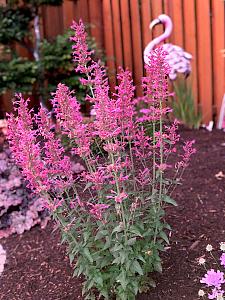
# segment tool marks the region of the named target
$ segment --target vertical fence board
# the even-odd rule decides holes
[[[152,39],[152,33],[150,30],[149,25],[152,20],[151,10],[150,8],[150,4],[149,0],[142,0],[141,3],[141,11],[142,29],[142,44],[143,50]]]
[[[88,0],[78,0],[74,3],[76,3],[76,12],[78,20],[81,19],[82,19],[84,23],[89,23],[89,13],[88,4]]]
[[[203,113],[203,122],[209,122],[212,118],[212,59],[211,46],[210,15],[210,0],[197,0],[196,4],[197,4],[197,21],[198,53],[198,64],[199,96],[202,109]]]
[[[162,0],[153,0],[155,1],[151,1],[151,8],[152,16],[152,20],[158,18],[159,15],[162,14],[163,11]],[[153,38],[154,38],[162,34],[164,30],[162,25],[157,25],[153,30]]]
[[[172,43],[180,46],[183,47],[183,22],[182,5],[182,1],[180,0],[173,0],[169,5],[169,9],[168,9],[170,17],[172,18],[173,25],[173,29],[170,40],[172,41]]]
[[[224,24],[225,20],[224,15],[224,11],[225,3],[217,0],[212,0],[212,29],[213,37],[212,41],[213,49],[213,73],[214,93],[213,97],[214,99],[214,103],[216,110],[217,116],[219,116],[220,109],[222,101],[223,94],[225,93],[225,88],[224,90],[225,84],[225,57],[222,57],[221,49],[225,49],[225,39]]]
[[[112,18],[111,1],[109,0],[103,0],[103,20],[104,34],[105,48],[107,61],[106,62],[109,69],[109,81],[112,89],[116,82],[115,62],[114,47],[114,46]]]
[[[181,46],[193,55],[192,68],[192,72],[190,80],[193,84],[193,89],[195,97],[195,106],[199,102],[202,107],[204,122],[211,120],[213,116],[213,105],[216,107],[215,111],[218,115],[224,90],[225,69],[224,65],[225,61],[220,51],[225,48],[224,9],[224,0],[78,0],[74,1],[64,0],[63,6],[59,7],[45,6],[41,9],[43,36],[47,38],[55,37],[57,34],[61,34],[65,28],[68,28],[73,18],[77,21],[82,18],[85,23],[93,25],[89,29],[89,33],[95,37],[98,45],[105,48],[110,75],[110,83],[112,87],[116,81],[115,78],[115,68],[122,64],[124,67],[128,67],[134,74],[134,81],[138,84],[143,71],[143,48],[155,37],[163,33],[163,26],[156,26],[152,34],[149,29],[149,23],[163,13],[165,13],[172,17],[174,25],[174,30],[170,41]],[[20,54],[27,55],[23,50]],[[3,5],[6,0],[0,0]],[[3,102],[1,98],[1,106]]]
[[[121,22],[120,4],[119,0],[112,0],[112,4],[113,20],[114,39],[115,49],[115,55],[116,65],[117,71],[119,66],[123,66],[124,62],[123,61],[123,46],[122,41]]]
[[[192,67],[192,71],[190,77],[188,78],[189,84],[191,84],[193,88],[193,92],[195,103],[195,107],[197,110],[198,106],[198,93],[197,72],[197,44],[196,46],[197,39],[196,32],[195,5],[195,1],[193,0],[184,0],[183,4],[184,6],[184,48],[185,50],[193,55],[193,58],[191,62]]]
[[[72,1],[64,0],[63,5],[63,22],[64,30],[65,30],[69,29],[72,24],[72,22],[74,19],[74,2]]]
[[[62,7],[46,6],[43,11],[44,12],[43,25],[45,28],[44,32],[46,38],[51,38],[63,33],[63,16]]]
[[[139,1],[137,0],[132,0],[130,4],[131,14],[131,18],[132,38],[133,58],[134,69],[135,71],[133,74],[134,82],[136,86],[136,92],[137,96],[141,96],[142,94],[141,79],[143,75],[143,54],[142,50],[141,31],[140,13],[139,6]]]
[[[90,26],[91,35],[95,38],[97,45],[97,47],[102,48],[103,46],[103,33],[102,35],[103,29],[102,11],[101,8],[101,0],[89,0],[89,10]]]
[[[132,48],[131,31],[130,16],[129,5],[129,1],[127,0],[120,0],[121,10],[122,30],[123,52],[124,50],[124,66],[125,68],[128,67],[130,71],[133,71],[132,56]]]

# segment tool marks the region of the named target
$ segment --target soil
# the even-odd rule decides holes
[[[138,296],[137,300],[178,300],[182,299],[191,300],[196,300],[199,286],[199,279],[205,271],[197,264],[197,259],[205,254],[205,247],[209,243],[218,248],[219,242],[225,241],[225,207],[224,203],[225,195],[225,156],[225,134],[221,131],[215,130],[211,132],[203,130],[198,131],[182,130],[182,139],[195,139],[197,151],[184,175],[183,185],[177,188],[174,197],[178,203],[178,207],[167,209],[167,222],[172,225],[171,243],[167,249],[162,255],[163,265],[163,273],[154,276],[158,285],[146,293]],[[84,299],[81,295],[82,279],[72,278],[72,271],[66,253],[66,246],[61,246],[59,232],[53,231],[54,227],[51,222],[44,230],[36,227],[20,236],[12,236],[0,242],[7,251],[7,263],[0,279],[0,300],[69,300]],[[220,172],[221,176],[214,176]]]

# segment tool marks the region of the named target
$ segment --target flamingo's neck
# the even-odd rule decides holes
[[[154,47],[158,45],[171,35],[172,29],[173,27],[171,19],[169,17],[161,21],[164,25],[165,26],[165,30],[163,34],[157,37],[150,42],[146,47],[144,51],[144,59],[146,63],[148,62],[148,58],[149,54],[154,48]]]
[[[171,19],[168,16],[166,19],[162,20],[163,25],[164,23],[165,29],[165,30],[163,34],[158,37],[157,37],[153,40],[155,45],[157,45],[162,42],[166,39],[171,35],[173,26],[172,23]]]

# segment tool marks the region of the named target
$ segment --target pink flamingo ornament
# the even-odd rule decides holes
[[[170,72],[169,76],[171,80],[175,80],[177,77],[177,73],[181,73],[185,75],[185,78],[190,74],[191,70],[191,65],[190,60],[192,59],[192,55],[186,52],[180,47],[179,46],[168,43],[164,44],[163,43],[163,48],[168,54],[166,57],[166,59],[171,68],[171,72]],[[172,21],[170,17],[164,14],[162,14],[156,19],[151,22],[149,28],[152,30],[154,26],[158,24],[162,24],[165,26],[165,30],[163,34],[157,37],[150,42],[146,47],[144,51],[144,60],[147,65],[149,61],[149,53],[158,45],[171,35],[171,34],[173,27]]]

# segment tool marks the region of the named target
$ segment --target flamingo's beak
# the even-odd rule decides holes
[[[149,26],[150,30],[152,30],[157,24],[161,24],[162,22],[161,23],[160,19],[156,19],[152,21]]]

